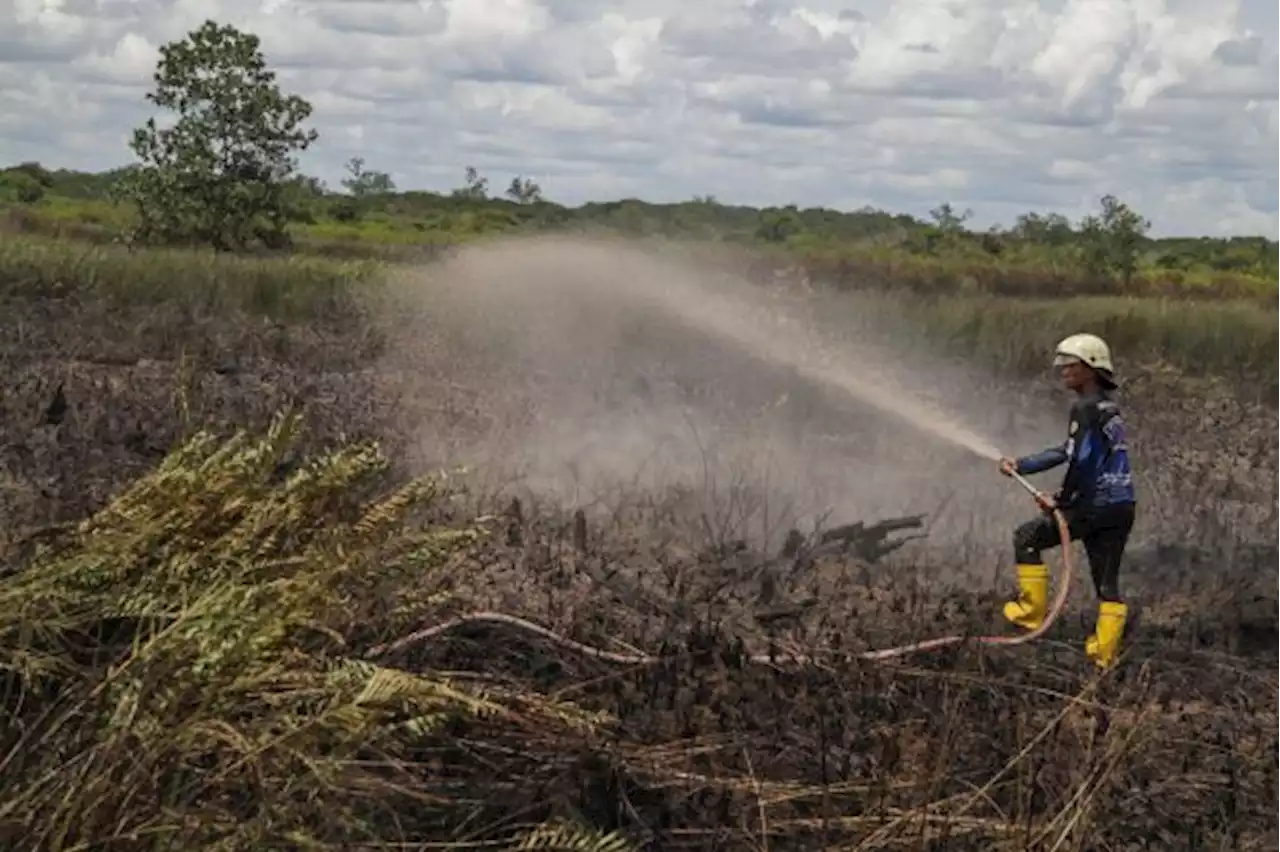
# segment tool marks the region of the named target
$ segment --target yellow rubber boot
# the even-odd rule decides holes
[[[1099,604],[1098,616],[1094,634],[1086,641],[1085,650],[1086,654],[1100,668],[1108,668],[1114,661],[1117,655],[1127,616],[1127,606],[1120,602],[1104,601]]]
[[[1016,567],[1020,594],[1019,599],[1005,604],[1003,611],[1004,617],[1017,626],[1030,630],[1039,627],[1043,620],[1047,610],[1049,575],[1047,566],[1043,564],[1021,564]]]

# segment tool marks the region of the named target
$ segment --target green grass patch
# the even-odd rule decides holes
[[[122,230],[131,225],[136,218],[132,206],[99,199],[73,199],[54,196],[49,196],[29,208],[35,214],[51,221],[70,222],[101,225]]]
[[[943,296],[934,298],[895,299],[907,321],[925,330],[934,342],[949,350],[1022,375],[1044,371],[1047,353],[1061,336],[1084,329],[1107,338],[1122,362],[1134,365],[1168,364],[1189,375],[1222,377],[1251,392],[1275,399],[1277,387],[1277,348],[1280,342],[1275,308],[1264,310],[1251,301],[1194,302],[1174,299],[1107,297],[1087,297],[1067,299],[1011,299],[988,296]]]
[[[208,313],[242,312],[287,321],[330,315],[350,305],[352,297],[380,281],[380,265],[371,261],[340,261],[299,255],[268,257],[235,256],[206,251],[180,250],[132,250],[116,245],[96,245],[37,236],[10,236],[0,243],[0,296],[12,298],[52,298],[76,296],[118,305],[148,305],[178,302]]]
[[[1000,258],[971,254],[930,256],[913,254],[888,246],[861,246],[857,247],[832,247],[804,252],[799,258],[813,277],[821,278],[842,289],[903,289],[925,294],[991,295],[1038,298],[1086,296],[1147,297],[1196,300],[1245,299],[1274,303],[1280,293],[1276,280],[1246,274],[1208,270],[1167,270],[1145,266],[1127,284],[1083,273],[1079,266],[1047,253],[1025,253]]]
[[[1022,375],[1043,371],[1045,352],[1063,335],[1085,328],[1109,339],[1126,364],[1166,363],[1190,375],[1223,377],[1256,393],[1276,395],[1278,329],[1275,305],[1248,298],[1201,300],[1179,298],[1064,294],[1061,298],[1026,295],[1013,299],[964,282],[932,287],[920,283],[928,264],[913,260],[860,283],[865,298],[885,300],[885,316],[900,315],[950,353],[978,359]],[[75,295],[109,304],[143,306],[177,303],[202,314],[243,313],[292,323],[343,315],[380,285],[386,264],[366,259],[350,260],[304,255],[256,257],[187,250],[138,250],[21,234],[0,243],[0,296],[15,298],[55,298]],[[390,243],[384,259],[413,259]],[[434,252],[426,251],[418,260],[429,260]],[[852,286],[835,279],[836,286]]]

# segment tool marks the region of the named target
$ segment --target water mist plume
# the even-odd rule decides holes
[[[946,524],[968,537],[974,525],[1003,532],[1011,512],[1024,510],[1026,497],[998,484],[993,467],[973,459],[994,460],[1001,455],[988,433],[1034,445],[1061,427],[1027,413],[1035,408],[992,405],[1001,398],[989,376],[934,356],[907,324],[892,326],[885,304],[854,294],[838,294],[830,306],[786,287],[756,287],[725,260],[693,256],[676,246],[539,236],[466,247],[444,262],[404,273],[398,284],[400,329],[384,370],[412,377],[422,413],[419,425],[426,464],[457,462],[492,472],[495,485],[514,481],[581,506],[599,492],[596,480],[642,489],[680,484],[706,490],[738,477],[803,516],[887,517],[959,503],[965,515],[934,522],[930,537],[940,537]]]

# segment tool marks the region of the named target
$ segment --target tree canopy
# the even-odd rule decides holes
[[[154,117],[134,132],[130,146],[141,162],[120,185],[121,195],[137,205],[138,226],[135,238],[143,242],[200,242],[225,250],[241,249],[257,242],[277,247],[286,244],[289,215],[284,186],[297,167],[295,156],[317,139],[317,132],[302,127],[313,109],[303,98],[282,93],[262,54],[258,36],[207,20],[183,39],[163,46],[154,79],[156,88],[146,98],[158,107],[176,113],[175,125],[161,128]]]

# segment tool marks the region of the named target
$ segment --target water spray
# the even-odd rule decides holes
[[[446,292],[465,294],[463,304],[485,305],[477,296],[483,282],[496,282],[486,296],[505,311],[520,313],[535,306],[518,301],[527,292],[511,286],[513,271],[541,262],[548,266],[562,299],[582,305],[600,293],[600,280],[626,283],[602,295],[613,301],[604,316],[638,307],[659,314],[670,322],[733,345],[746,354],[795,370],[800,377],[867,404],[924,434],[992,462],[1000,459],[999,449],[963,422],[921,399],[912,399],[883,367],[885,354],[871,338],[827,349],[816,344],[812,334],[782,327],[788,319],[785,305],[752,298],[746,288],[720,292],[695,276],[683,275],[678,267],[633,254],[620,258],[635,263],[645,260],[642,277],[619,263],[615,247],[584,248],[579,242],[569,244],[580,251],[580,261],[595,260],[606,264],[607,275],[576,277],[561,264],[552,263],[562,246],[553,243],[518,254],[487,253],[470,255],[470,264],[459,267],[464,286],[455,286]],[[1067,520],[1023,476],[1010,472],[1011,478],[1053,517],[1061,537],[1063,568],[1056,593],[1040,626],[1008,637],[951,635],[858,654],[864,660],[885,660],[969,642],[986,645],[1021,645],[1043,636],[1054,624],[1065,605],[1074,571]],[[654,665],[668,658],[640,653],[616,653],[577,642],[533,622],[500,612],[480,611],[449,619],[367,652],[367,657],[379,657],[472,623],[506,624],[536,635],[584,655],[621,665]],[[812,656],[760,654],[748,658],[750,662],[767,665],[820,663]],[[546,333],[563,333],[553,322]],[[527,323],[523,315],[516,320],[522,330]]]

